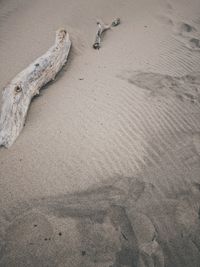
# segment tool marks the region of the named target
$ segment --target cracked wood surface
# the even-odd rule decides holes
[[[37,59],[24,70],[17,75],[5,88],[3,91],[3,102],[0,120],[0,146],[9,147],[13,144],[23,128],[28,110],[32,99],[35,95],[39,94],[39,90],[46,84],[52,80],[54,80],[56,75],[61,69],[66,62],[71,46],[71,42],[69,38],[69,34],[63,29],[61,29],[56,32],[56,38],[55,43],[47,52]]]

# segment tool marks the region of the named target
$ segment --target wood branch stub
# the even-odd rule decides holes
[[[93,45],[93,48],[96,49],[100,49],[101,45],[102,37],[104,32],[110,29],[112,28],[110,27],[114,27],[117,26],[121,23],[120,18],[115,19],[110,25],[108,25],[101,21],[97,21],[97,25],[98,27],[97,32],[95,37],[95,41]]]
[[[17,75],[6,87],[3,91],[3,98],[2,109],[0,119],[0,146],[9,147],[13,144],[23,128],[30,103],[32,99],[35,95],[39,94],[39,90],[46,84],[52,80],[54,80],[56,75],[61,69],[67,60],[71,45],[71,42],[69,38],[69,35],[65,29],[61,29],[56,32],[56,37],[55,44],[43,55],[37,59],[24,70]]]

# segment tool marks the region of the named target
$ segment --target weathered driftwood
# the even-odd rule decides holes
[[[66,62],[69,52],[71,46],[71,42],[68,33],[63,29],[56,31],[56,37],[55,44],[42,56],[37,59],[24,70],[15,77],[6,87],[3,91],[3,102],[1,115],[0,120],[0,146],[10,147],[16,139],[20,133],[24,125],[27,113],[31,100],[35,95],[39,94],[39,90],[46,84],[50,81],[54,79],[56,75],[61,69]]]
[[[108,30],[112,28],[110,27],[114,27],[120,24],[120,18],[115,19],[110,25],[108,25],[105,24],[101,21],[97,21],[97,23],[98,29],[95,37],[95,41],[93,45],[94,50],[95,49],[99,49],[100,47],[100,45],[102,38],[103,33]]]

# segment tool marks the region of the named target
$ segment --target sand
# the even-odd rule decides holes
[[[168,1],[160,0],[84,0],[45,0],[41,1],[9,0],[0,0],[0,90],[19,72],[49,48],[54,42],[55,30],[64,26],[69,32],[73,45],[68,63],[54,81],[43,89],[39,97],[35,98],[30,107],[24,129],[13,146],[8,149],[0,148],[0,267],[46,266],[73,267],[77,266],[96,267],[169,266],[192,267],[199,266],[200,258],[200,174],[200,40],[200,0],[187,1],[183,0]],[[121,25],[105,33],[100,51],[92,48],[95,37],[97,18],[109,23],[117,17],[121,17]]]

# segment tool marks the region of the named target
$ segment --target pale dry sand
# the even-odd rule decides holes
[[[84,0],[44,0],[40,1],[12,0],[0,0],[0,88],[52,45],[56,29],[64,26],[69,31],[73,44],[69,62],[57,77],[55,81],[44,88],[31,105],[25,127],[15,144],[8,150],[0,148],[0,266],[53,266],[117,267],[148,266],[193,267],[200,266],[200,84],[200,0],[178,0],[174,1],[154,0]],[[106,33],[100,50],[94,50],[92,46],[96,29],[96,19],[100,18],[109,23],[117,17],[121,17],[122,24]]]

